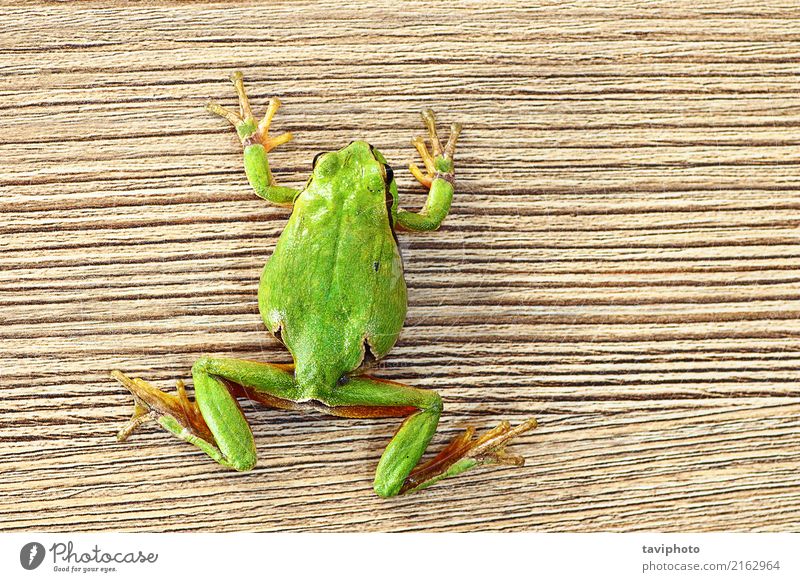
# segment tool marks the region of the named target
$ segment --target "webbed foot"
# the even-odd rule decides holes
[[[454,476],[478,465],[500,465],[523,466],[525,462],[524,457],[506,454],[505,446],[514,438],[537,427],[536,419],[530,419],[512,428],[509,422],[503,421],[497,427],[474,440],[475,429],[469,426],[463,434],[454,439],[432,459],[419,465],[409,474],[400,490],[400,494],[416,491],[429,486],[444,478]]]
[[[134,399],[134,412],[132,417],[117,434],[117,439],[123,442],[143,423],[153,420],[163,425],[165,422],[171,426],[180,426],[182,430],[188,431],[197,437],[213,443],[214,439],[200,412],[196,402],[190,401],[187,395],[183,381],[176,381],[177,395],[169,394],[158,389],[140,378],[131,378],[116,370],[111,372],[111,376],[117,380],[130,391]]]

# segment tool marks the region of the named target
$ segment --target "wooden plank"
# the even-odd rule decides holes
[[[404,3],[402,10],[371,2],[272,2],[265,4],[18,5],[4,7],[0,27],[0,322],[0,365],[7,370],[0,405],[0,530],[223,531],[794,531],[800,524],[800,419],[800,153],[800,101],[795,69],[800,55],[800,9],[793,2],[610,2],[523,2]],[[484,470],[406,498],[380,501],[371,492],[372,471],[396,421],[355,421],[244,406],[257,438],[259,465],[251,474],[226,473],[189,446],[151,427],[120,445],[112,435],[131,412],[130,397],[107,376],[118,367],[168,388],[203,352],[282,363],[290,357],[265,331],[257,311],[256,282],[289,213],[254,198],[242,173],[240,147],[230,129],[201,108],[208,98],[235,103],[226,75],[243,69],[257,111],[275,94],[285,102],[274,123],[297,139],[270,155],[281,182],[301,186],[314,154],[366,137],[393,162],[405,207],[421,207],[425,194],[405,169],[415,155],[407,140],[422,132],[417,111],[428,106],[466,125],[457,158],[458,190],[451,215],[438,233],[400,235],[411,301],[402,340],[375,372],[383,377],[440,391],[446,406],[435,449],[464,427],[537,416],[542,426],[513,446],[529,460],[525,469]]]

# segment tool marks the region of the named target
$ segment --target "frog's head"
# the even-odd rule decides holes
[[[347,146],[338,151],[321,153],[314,157],[312,180],[318,184],[330,183],[345,187],[345,191],[353,191],[353,186],[363,186],[368,191],[381,196],[385,196],[393,182],[393,172],[381,153],[365,141],[353,141]]]

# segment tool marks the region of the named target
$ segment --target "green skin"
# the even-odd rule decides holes
[[[241,118],[214,105],[209,108],[232,121],[244,146],[244,166],[249,181],[257,195],[273,203],[293,206],[293,211],[262,274],[258,294],[259,310],[267,328],[291,351],[294,367],[223,358],[202,357],[192,367],[196,404],[187,400],[181,384],[178,398],[116,372],[112,373],[133,392],[137,407],[131,423],[119,434],[122,440],[143,420],[154,419],[175,435],[199,447],[221,465],[245,472],[256,465],[256,448],[251,430],[236,399],[243,396],[276,408],[316,410],[343,417],[406,417],[386,448],[375,472],[374,491],[383,498],[417,490],[483,463],[522,465],[520,458],[506,455],[503,447],[510,438],[535,426],[532,420],[514,430],[506,423],[479,441],[472,441],[472,428],[430,462],[417,466],[436,429],[443,403],[436,391],[414,388],[364,375],[367,365],[387,354],[399,336],[407,310],[407,292],[395,230],[437,230],[449,211],[453,195],[453,165],[454,135],[443,152],[430,122],[434,151],[428,171],[430,186],[426,207],[419,214],[398,209],[398,189],[384,157],[366,142],[357,140],[340,150],[317,156],[311,177],[301,191],[276,185],[267,160],[266,131],[260,131],[249,111],[240,76],[233,77],[242,101]]]

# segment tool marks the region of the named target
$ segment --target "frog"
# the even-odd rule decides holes
[[[269,332],[290,352],[293,364],[266,363],[237,358],[202,356],[191,367],[195,399],[190,399],[183,381],[177,380],[175,392],[165,392],[140,378],[133,378],[116,369],[110,374],[133,394],[134,414],[116,435],[123,442],[142,424],[152,420],[180,439],[192,444],[223,467],[242,472],[252,470],[258,462],[253,433],[239,400],[249,400],[275,409],[313,411],[347,419],[403,418],[378,461],[373,484],[374,492],[383,499],[414,492],[483,465],[522,466],[525,458],[506,452],[508,441],[537,427],[534,417],[513,426],[506,420],[479,437],[470,425],[428,461],[421,460],[438,426],[444,402],[436,390],[414,387],[375,376],[370,370],[391,350],[399,336],[407,313],[407,291],[397,233],[438,230],[450,210],[454,192],[454,153],[462,124],[452,124],[445,146],[438,136],[434,113],[429,109],[421,113],[432,149],[421,136],[411,140],[422,160],[424,170],[412,163],[408,170],[428,192],[424,207],[418,212],[401,209],[394,171],[380,151],[365,141],[356,140],[341,149],[316,155],[311,174],[302,190],[278,185],[268,162],[268,152],[294,138],[290,131],[273,137],[268,131],[281,100],[272,97],[260,121],[253,116],[241,71],[230,76],[239,100],[238,112],[210,101],[206,109],[230,122],[242,144],[245,174],[256,196],[292,211],[261,276],[258,291],[258,310]]]

